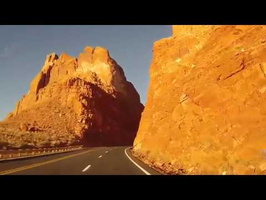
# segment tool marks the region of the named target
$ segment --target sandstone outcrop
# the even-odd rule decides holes
[[[147,103],[143,112],[139,130],[134,143],[134,153],[145,161],[165,171],[176,174],[266,174],[266,168],[266,79],[266,26],[223,25],[211,26],[173,26],[173,36],[155,42],[153,51],[154,55],[150,72],[150,83]]]
[[[64,53],[59,56],[54,53],[47,56],[43,68],[31,83],[29,92],[18,102],[14,111],[8,115],[7,119],[3,123],[8,127],[16,127],[22,131],[37,132],[42,132],[52,137],[59,135],[67,135],[76,137],[82,142],[90,146],[115,145],[128,145],[132,144],[138,128],[140,117],[144,107],[140,102],[140,98],[132,83],[128,82],[122,69],[110,55],[107,49],[100,47],[86,47],[83,52],[76,58]]]

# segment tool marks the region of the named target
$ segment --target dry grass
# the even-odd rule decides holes
[[[9,149],[14,148],[18,149],[29,148],[38,147],[36,148],[43,147],[49,147],[68,146],[78,144],[80,143],[79,138],[74,134],[68,133],[70,134],[62,133],[53,133],[37,131],[37,132],[22,131],[15,129],[9,128],[6,126],[2,124],[0,124],[0,149]]]

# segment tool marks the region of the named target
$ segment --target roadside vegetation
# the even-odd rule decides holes
[[[40,131],[30,132],[32,131],[23,131],[15,129],[7,128],[6,126],[0,125],[0,150],[13,149],[37,148],[52,147],[59,147],[66,146],[75,145],[80,143],[79,138],[75,135],[74,134],[52,133]]]

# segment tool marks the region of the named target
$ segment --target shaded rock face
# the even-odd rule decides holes
[[[149,87],[148,98],[134,145],[134,152],[156,166],[166,171],[171,168],[175,173],[196,174],[265,174],[266,167],[266,102],[266,26],[173,26],[173,36],[156,42],[153,49],[154,55],[150,72],[151,81]]]
[[[133,143],[138,127],[143,105],[141,104],[139,95],[132,84],[127,81],[122,68],[110,57],[109,53],[105,48],[99,47],[93,48],[87,46],[77,59],[64,53],[58,57],[54,52],[46,57],[45,63],[40,73],[35,77],[30,86],[29,92],[18,103],[13,113],[9,114],[5,122],[22,130],[32,131],[39,130],[46,132],[57,134],[74,135],[78,136],[84,144],[91,146],[108,145],[129,145]]]

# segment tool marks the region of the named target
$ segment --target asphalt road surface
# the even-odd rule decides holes
[[[96,148],[90,148],[85,150],[72,152],[53,155],[32,158],[17,160],[0,162],[0,175],[160,175],[160,174],[134,157],[132,155],[129,150],[129,147],[98,147]]]

